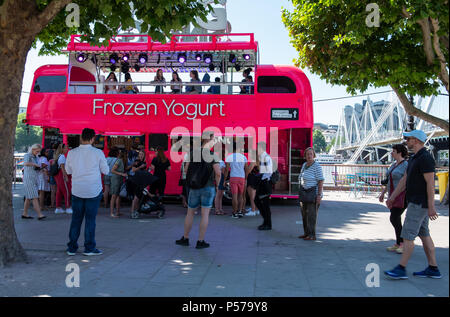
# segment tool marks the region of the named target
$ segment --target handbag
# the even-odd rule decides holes
[[[299,191],[299,198],[300,202],[305,203],[315,203],[316,201],[317,196],[316,189],[317,186],[313,186],[313,187],[307,189],[302,186],[300,182]],[[305,167],[306,162],[304,164],[301,171],[301,175],[302,175]]]
[[[316,186],[306,189],[301,185],[300,184],[299,193],[299,198],[300,202],[305,203],[315,203],[317,195],[316,194]]]
[[[392,206],[393,208],[397,208],[404,209],[405,207],[405,202],[406,192],[405,190],[398,194],[397,196],[393,202]],[[393,170],[395,170],[395,168],[401,164],[401,163],[400,163],[392,169],[389,175],[390,185],[390,192],[391,194],[394,190],[392,175]],[[404,161],[401,162],[403,163]]]

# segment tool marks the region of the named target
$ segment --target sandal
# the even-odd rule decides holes
[[[225,212],[222,210],[215,210],[215,215],[225,215]]]
[[[119,218],[119,216],[114,214],[110,214],[110,217],[113,218]]]
[[[30,216],[26,216],[22,215],[21,218],[24,219],[32,219],[34,218]]]
[[[37,220],[42,220],[46,218],[46,216],[42,216],[37,218],[39,219]]]

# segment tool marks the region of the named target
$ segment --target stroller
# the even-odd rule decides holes
[[[134,175],[129,177],[128,180],[133,183],[136,187],[136,195],[139,199],[138,205],[137,209],[133,211],[131,217],[134,219],[138,219],[141,213],[146,214],[157,213],[158,218],[163,218],[165,213],[165,208],[159,196],[153,195],[146,188],[158,179],[150,173],[146,171],[137,171]]]

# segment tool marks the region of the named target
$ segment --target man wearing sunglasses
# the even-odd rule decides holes
[[[386,202],[388,208],[391,208],[396,196],[406,189],[406,199],[408,203],[407,211],[401,235],[404,240],[402,257],[398,266],[391,270],[383,272],[392,279],[407,279],[406,268],[408,262],[413,252],[414,246],[414,241],[417,236],[422,240],[424,250],[428,260],[429,265],[425,270],[413,273],[414,276],[423,277],[438,278],[442,277],[437,266],[434,244],[428,229],[429,219],[434,220],[438,218],[434,203],[434,197],[435,191],[434,184],[435,162],[433,158],[424,146],[428,136],[421,130],[415,130],[403,133],[408,149],[414,152],[408,163],[407,171],[400,181],[398,185]]]

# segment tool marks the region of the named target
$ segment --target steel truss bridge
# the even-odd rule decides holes
[[[409,121],[409,117],[394,92],[386,94],[387,100],[383,100],[374,102],[369,97],[360,104],[356,104],[353,106],[345,106],[342,111],[336,137],[335,144],[330,151],[330,154],[339,154],[348,159],[347,163],[354,163],[364,161],[376,162],[391,161],[390,152],[390,145],[403,141],[402,133],[408,129]],[[423,98],[419,97],[415,102],[415,106],[426,112],[439,117],[448,120],[449,116],[449,99],[448,95],[440,95]],[[429,136],[425,146],[433,148],[433,143],[443,143],[439,149],[440,151],[444,145],[448,151],[448,134],[442,129],[420,119],[414,118],[414,128],[423,130]]]

